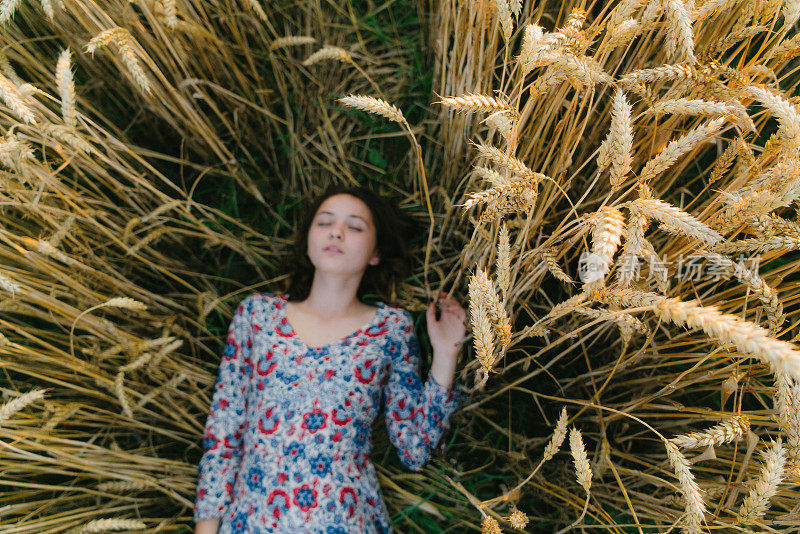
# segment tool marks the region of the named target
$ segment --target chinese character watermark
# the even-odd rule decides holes
[[[671,269],[676,279],[688,281],[718,280],[730,277],[745,271],[757,277],[760,257],[749,258],[742,253],[735,259],[717,255],[707,257],[696,252],[687,255],[681,254],[673,261],[666,260],[653,253],[644,256],[644,261],[637,255],[619,255],[616,264],[624,279],[640,279],[642,266],[647,265],[647,280],[663,281],[667,279]],[[590,251],[585,251],[580,254],[578,265],[578,277],[584,284],[602,280],[610,270],[608,259],[601,255]]]

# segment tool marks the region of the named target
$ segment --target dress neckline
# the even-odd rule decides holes
[[[372,326],[377,320],[384,308],[384,302],[377,302],[377,308],[372,318],[368,322],[349,334],[330,343],[324,345],[313,347],[308,346],[297,333],[294,327],[291,323],[286,312],[288,307],[288,298],[281,294],[280,297],[283,301],[283,305],[281,308],[281,318],[285,320],[285,324],[291,329],[291,337],[297,340],[302,347],[308,350],[319,351],[342,343]]]

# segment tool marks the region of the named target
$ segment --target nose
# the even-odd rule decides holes
[[[335,237],[336,238],[341,239],[342,235],[342,232],[340,228],[336,225],[332,225],[330,231],[330,233],[331,237]]]

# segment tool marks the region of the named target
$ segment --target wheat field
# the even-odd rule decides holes
[[[449,290],[469,308],[471,333],[457,372],[469,395],[437,453],[418,474],[402,468],[381,425],[373,427],[373,458],[396,532],[565,532],[576,529],[610,532],[797,532],[800,527],[800,225],[796,212],[800,191],[799,3],[745,0],[676,0],[540,3],[517,0],[345,2],[58,1],[0,3],[0,218],[0,473],[0,530],[5,533],[190,532],[201,436],[220,359],[225,328],[237,302],[250,291],[271,291],[285,283],[284,262],[305,201],[331,183],[366,184],[396,198],[425,228],[414,241],[415,267],[393,298],[419,319],[433,294]]]

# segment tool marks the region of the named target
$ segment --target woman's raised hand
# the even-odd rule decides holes
[[[428,336],[435,353],[456,357],[464,340],[466,329],[466,311],[453,296],[446,297],[443,291],[439,296],[440,309],[441,311],[439,320],[436,320],[435,311],[435,301],[429,305],[426,312]]]

